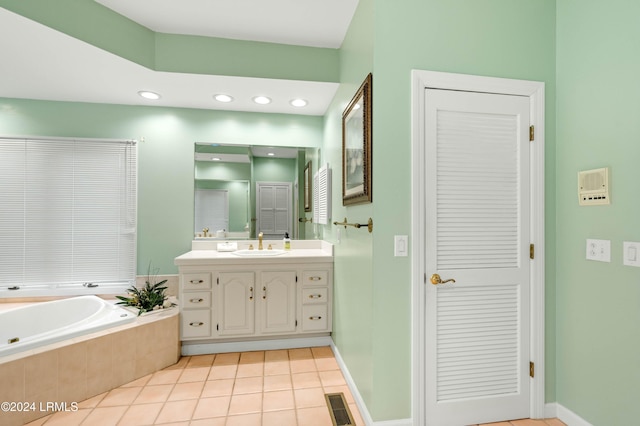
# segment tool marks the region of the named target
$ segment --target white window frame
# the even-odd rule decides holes
[[[128,140],[28,137],[0,137],[0,201],[0,258],[0,291],[1,298],[123,293],[136,281],[137,213],[137,141]]]

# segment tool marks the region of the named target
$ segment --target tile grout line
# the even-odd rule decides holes
[[[200,366],[196,365],[192,368],[208,367],[207,375],[200,380],[192,382],[179,382],[189,369],[189,365],[194,357],[186,357],[185,361],[180,360],[176,365],[181,365],[177,368],[167,368],[159,371],[181,370],[178,377],[169,383],[163,383],[161,380],[158,384],[153,384],[154,375],[159,372],[152,373],[148,379],[140,386],[127,386],[127,384],[103,393],[101,398],[94,403],[92,407],[87,407],[88,413],[80,424],[85,423],[98,408],[124,407],[124,410],[118,420],[118,422],[122,422],[131,407],[149,404],[154,404],[158,403],[162,404],[153,420],[154,424],[160,417],[168,403],[183,401],[194,399],[196,402],[192,412],[188,421],[195,421],[194,416],[199,403],[203,398],[204,390],[215,365],[217,355],[215,355],[210,364]],[[330,358],[327,356],[316,356],[310,349],[311,355],[308,359],[306,355],[301,358],[291,358],[291,351],[287,351],[286,361],[288,370],[287,377],[291,386],[280,390],[289,390],[291,398],[291,408],[287,408],[272,410],[274,412],[291,410],[296,418],[296,423],[298,419],[297,415],[298,411],[304,408],[312,408],[317,406],[307,407],[301,407],[296,399],[296,391],[301,390],[317,388],[323,395],[326,394],[328,385],[323,382],[320,373],[326,370],[319,370],[318,359],[323,358]],[[262,384],[260,389],[262,406],[259,414],[262,421],[265,414],[264,408],[265,396],[266,392],[276,392],[279,390],[265,390],[266,366],[269,362],[282,362],[286,359],[273,359],[272,361],[267,361],[266,354],[267,351],[261,351],[263,355],[261,361],[259,361],[262,365],[260,376],[256,376],[238,377],[239,366],[241,365],[241,353],[238,354],[237,362],[233,364],[236,368],[228,404],[226,408],[226,418],[230,417],[230,408],[231,401],[234,395],[241,395],[235,393],[238,385],[238,379],[256,377],[260,377]],[[308,360],[313,361],[313,369],[310,371],[300,371],[299,374],[308,373],[314,373],[319,385],[295,389],[293,380],[294,370],[292,367],[292,362],[297,360]],[[104,407],[100,405],[104,402],[112,391],[129,387],[129,388],[140,387],[139,391],[130,403],[126,404]],[[169,385],[170,387],[165,397],[155,402],[143,402],[136,404],[135,402],[145,390],[153,386],[160,386],[162,385]],[[202,386],[196,398],[177,399],[174,401],[170,400],[171,396],[177,389],[179,384],[197,383],[201,382]],[[50,416],[40,424],[44,424],[51,420]],[[132,383],[143,378],[139,378],[129,383]],[[249,414],[247,413],[237,413],[236,415]],[[246,362],[245,364],[251,364],[254,362]],[[254,393],[259,392],[247,392],[247,394]],[[220,380],[214,379],[210,381]]]

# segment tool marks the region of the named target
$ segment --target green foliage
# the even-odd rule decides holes
[[[142,313],[162,308],[167,297],[165,295],[166,286],[163,285],[167,282],[167,279],[151,285],[151,281],[155,281],[149,274],[144,286],[141,288],[137,288],[134,284],[128,291],[129,297],[121,296],[117,296],[115,297],[121,301],[115,304],[138,308],[138,315],[142,314]]]

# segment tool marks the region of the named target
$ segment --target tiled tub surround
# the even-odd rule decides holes
[[[19,412],[0,412],[0,423],[4,426],[20,425],[52,413],[46,411],[46,403],[65,403],[79,402],[105,392],[176,363],[180,356],[178,325],[178,309],[174,308],[139,317],[135,322],[0,358],[0,401],[33,403],[35,410]]]

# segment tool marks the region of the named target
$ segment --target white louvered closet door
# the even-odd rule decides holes
[[[292,234],[292,184],[288,182],[257,182],[256,187],[257,201],[256,206],[258,218],[257,232],[263,232],[265,239],[282,239],[286,233]]]
[[[426,316],[426,406],[427,424],[437,426],[474,424],[529,417],[529,244],[529,97],[427,89],[425,102],[426,164]],[[434,285],[430,282],[433,274],[439,274],[442,281],[452,279],[456,281]]]

